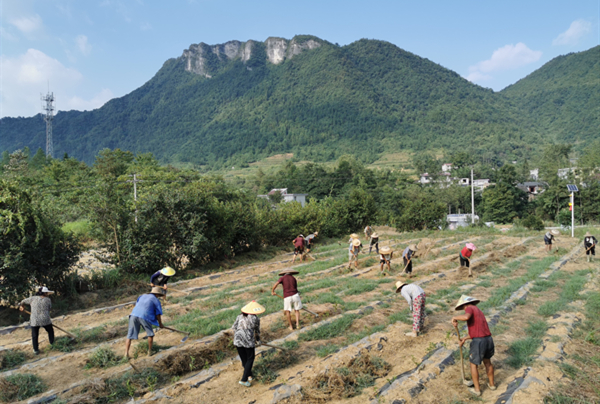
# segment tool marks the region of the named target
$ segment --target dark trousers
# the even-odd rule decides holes
[[[412,260],[408,261],[410,260],[405,257],[403,257],[403,262],[406,269],[405,268],[405,273],[412,273]]]
[[[590,248],[590,246],[588,245],[585,246],[586,250],[586,255],[590,255],[590,254],[595,256],[595,244],[594,246]]]
[[[252,377],[252,369],[255,357],[255,348],[236,347],[243,366],[244,370],[243,376],[241,382],[248,382],[248,377]]]
[[[460,266],[463,267],[468,267],[470,266],[470,262],[469,259],[463,258],[462,255],[459,255],[460,262]]]
[[[38,351],[39,349],[38,341],[39,339],[39,332],[40,326],[33,326],[31,327],[32,337],[32,342],[34,351]],[[52,324],[51,324],[43,326],[43,328],[47,331],[48,335],[50,344],[53,344],[54,340],[54,330]]]
[[[377,254],[379,254],[378,242],[376,242],[374,243],[369,245],[369,254],[371,251],[373,246],[374,246]]]

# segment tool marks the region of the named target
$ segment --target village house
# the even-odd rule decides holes
[[[306,196],[309,194],[303,194],[297,193],[299,194],[288,193],[286,188],[282,188],[278,189],[273,189],[266,195],[258,195],[259,198],[269,199],[269,195],[273,195],[277,192],[281,194],[282,198],[282,202],[299,202],[303,208],[306,203]]]

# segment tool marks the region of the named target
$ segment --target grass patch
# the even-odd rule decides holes
[[[252,370],[255,379],[260,382],[266,384],[274,382],[279,376],[278,371],[288,367],[298,362],[298,356],[291,351],[272,350],[261,356],[255,363]]]
[[[532,293],[533,292],[541,292],[557,286],[557,282],[541,279],[535,281],[534,286],[530,289]]]
[[[47,387],[38,376],[31,374],[21,374],[17,373],[6,377],[0,378],[0,401],[7,402],[11,402],[23,400],[41,393],[45,391]]]
[[[147,340],[143,340],[138,343],[133,352],[133,358],[136,359],[140,356],[146,356],[148,353],[148,349],[149,345]],[[152,355],[156,354],[157,353],[162,350],[164,350],[170,348],[169,346],[160,345],[160,344],[153,343],[152,350]]]
[[[330,323],[304,333],[299,336],[299,341],[306,341],[321,340],[333,338],[338,336],[345,332],[351,326],[353,321],[360,316],[352,314],[348,315],[345,315],[335,320]]]
[[[587,271],[577,271],[571,276],[570,276],[561,288],[559,299],[546,302],[539,307],[538,314],[547,317],[552,316],[561,310],[564,310],[567,305],[572,302],[581,298],[580,293],[587,281],[587,276],[586,278]]]
[[[513,368],[517,369],[525,365],[530,365],[533,361],[532,355],[533,356],[542,342],[539,338],[527,337],[527,338],[515,341],[509,346],[508,353],[509,357],[506,359],[506,363]]]
[[[50,347],[51,350],[56,350],[58,351],[67,353],[73,351],[76,347],[76,342],[69,337],[65,336],[61,336],[63,337],[59,337],[55,338],[54,342]]]
[[[126,358],[118,356],[110,347],[106,346],[101,346],[96,349],[90,353],[86,362],[85,369],[96,368],[107,368],[128,362]]]
[[[538,339],[542,339],[548,329],[548,324],[543,320],[533,322],[529,322],[529,325],[526,329],[526,334],[530,337]]]
[[[411,325],[413,324],[413,319],[410,313],[410,309],[403,309],[405,310],[395,312],[391,314],[388,318],[388,323],[391,324],[395,323],[400,321],[400,322]]]
[[[18,350],[6,350],[1,352],[0,353],[0,370],[5,370],[13,368],[18,366],[25,362],[27,358],[26,354],[22,351]]]
[[[386,327],[385,325],[377,325],[375,326],[369,327],[365,327],[362,331],[348,335],[347,340],[347,344],[351,344],[360,340],[372,334],[383,331]]]
[[[325,357],[329,355],[334,353],[339,350],[341,346],[336,344],[327,344],[322,346],[321,346],[316,349],[316,353],[318,357]]]
[[[139,373],[128,372],[122,375],[102,380],[95,379],[89,382],[89,384],[82,388],[81,393],[69,401],[72,402],[83,402],[97,404],[105,404],[117,402],[129,398],[133,399],[155,390],[158,387],[164,384],[167,380],[166,376],[152,368],[145,368]]]

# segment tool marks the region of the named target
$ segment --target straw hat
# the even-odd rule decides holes
[[[380,236],[376,233],[372,233],[371,238],[377,238]]]
[[[478,299],[476,299],[472,297],[464,295],[462,295],[459,300],[455,308],[455,310],[459,310],[463,308],[461,307],[469,303],[477,304],[481,301]]]
[[[406,285],[407,285],[407,284],[401,281],[397,281],[396,284],[396,293],[399,293],[400,292],[402,287]]]
[[[303,238],[305,237],[301,234],[297,237]]]
[[[385,246],[381,248],[379,249],[381,250],[379,250],[381,254],[388,254],[394,251],[390,248],[391,247]]]
[[[476,249],[476,246],[472,243],[468,243],[467,242],[466,247],[469,249],[473,251],[477,250]]]
[[[359,237],[356,233],[352,233],[350,236],[351,238],[356,239]]]
[[[257,301],[252,301],[246,305],[241,309],[242,313],[249,314],[255,314],[255,315],[264,313],[265,312],[265,308],[261,305],[256,302]]]
[[[53,294],[56,292],[52,291],[51,291],[45,286],[41,288],[40,292],[42,293]]]
[[[283,276],[287,274],[293,275],[298,274],[300,272],[292,269],[288,269],[288,270],[283,271],[279,273],[279,276]]]
[[[591,233],[589,231],[583,236],[586,237],[592,237]]]
[[[357,247],[361,245],[361,241],[357,238],[355,238],[354,240],[353,238],[352,245],[356,247]]]
[[[551,233],[554,235],[560,235],[560,232],[557,230],[551,230]]]
[[[416,252],[418,249],[417,245],[413,244],[411,244],[410,246],[409,244],[409,249],[414,252]]]
[[[314,234],[314,236],[318,236],[319,232],[318,234],[318,231],[316,231],[312,234]]]
[[[165,293],[164,289],[160,287],[152,287],[151,291],[150,293],[152,294],[159,295],[163,296]]]
[[[175,275],[176,271],[172,268],[168,266],[160,270],[161,274],[165,275],[166,276],[170,276],[168,277]]]

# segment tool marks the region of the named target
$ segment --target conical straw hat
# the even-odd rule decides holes
[[[591,233],[589,231],[583,236],[586,237],[592,237]]]
[[[401,281],[397,281],[396,284],[396,293],[399,293],[402,287],[406,285],[407,285],[407,284]]]
[[[160,287],[152,287],[151,292],[149,293],[153,294],[164,295],[165,293],[164,289]]]
[[[476,249],[476,246],[472,243],[468,243],[467,242],[466,247],[469,249],[473,251],[477,250]]]
[[[459,300],[455,308],[455,310],[460,310],[464,304],[472,303],[476,304],[480,302],[480,300],[469,296],[463,295],[462,295]]]
[[[279,276],[283,276],[287,274],[293,275],[298,274],[299,274],[299,271],[291,269],[287,269],[289,270],[285,270],[279,273]]]
[[[411,244],[410,246],[409,244],[409,249],[414,252],[416,252],[418,249],[417,245],[413,244]]]
[[[161,273],[166,276],[171,276],[175,275],[176,271],[172,268],[168,266],[160,270]]]
[[[358,238],[358,235],[356,233],[352,233],[350,236],[351,238],[356,239]]]
[[[388,254],[394,251],[389,247],[387,246],[382,247],[380,250],[379,250],[381,254]]]
[[[255,314],[255,315],[264,313],[265,312],[265,308],[261,305],[256,302],[257,301],[252,301],[246,305],[241,309],[242,313],[249,314]]]
[[[560,232],[557,230],[551,230],[551,233],[554,235],[560,235]]]
[[[377,238],[380,236],[376,233],[373,233],[371,236],[371,238]]]
[[[356,247],[357,247],[361,245],[361,241],[357,238],[355,238],[354,240],[353,238],[352,245]]]

